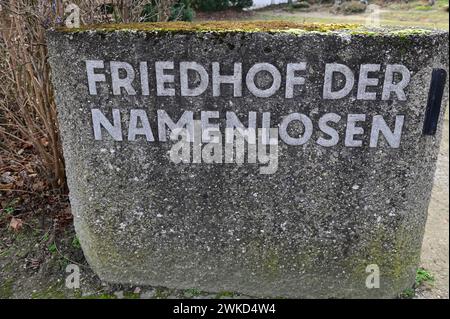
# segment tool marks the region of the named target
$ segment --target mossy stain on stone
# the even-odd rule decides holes
[[[230,32],[235,33],[269,32],[305,33],[303,32],[325,32],[357,29],[361,25],[355,24],[332,24],[310,23],[300,23],[284,21],[253,21],[249,22],[233,21],[217,21],[215,22],[203,22],[199,23],[177,22],[136,23],[128,24],[110,24],[88,25],[77,28],[60,28],[56,30],[69,32],[96,31],[112,32],[115,31],[135,31],[180,33],[191,32],[205,32],[226,33]]]

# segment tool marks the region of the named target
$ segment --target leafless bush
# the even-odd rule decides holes
[[[0,41],[2,53],[2,64],[0,90],[2,98],[0,102],[0,107],[2,114],[2,121],[0,131],[3,149],[13,145],[14,141],[21,140],[32,144],[39,157],[41,171],[54,188],[65,185],[63,162],[56,118],[56,111],[50,79],[44,30],[45,25],[57,20],[58,12],[52,8],[50,2],[22,1],[11,0],[2,2]],[[15,155],[17,150],[7,149],[9,155]]]
[[[51,84],[45,36],[45,29],[63,24],[66,16],[64,9],[70,1],[64,0],[0,0],[0,156],[0,166],[7,156],[17,162],[23,161],[20,148],[28,145],[32,147],[39,160],[37,165],[42,176],[46,178],[50,187],[65,189],[65,176],[64,165],[57,121],[57,114],[53,89]],[[144,6],[150,3],[157,6],[157,20],[167,21],[174,0],[70,0],[80,8],[80,19],[82,24],[104,23],[111,22],[140,22]],[[113,12],[106,10],[112,8]]]

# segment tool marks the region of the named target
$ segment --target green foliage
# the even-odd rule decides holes
[[[76,236],[74,236],[72,242],[72,247],[77,248],[75,249],[80,249],[81,247],[79,240]]]
[[[8,208],[7,206],[4,210],[5,213],[9,215],[10,215],[14,212],[14,208],[10,206]]]
[[[433,283],[435,279],[434,278],[434,277],[430,272],[423,268],[418,268],[416,274],[415,283],[414,288],[408,288],[403,291],[400,295],[400,298],[409,299],[415,297],[416,293],[416,289],[425,283]]]
[[[229,7],[229,1],[227,0],[193,0],[194,7],[199,10],[202,11],[218,11],[223,10]]]
[[[241,8],[251,7],[253,4],[253,0],[230,0],[230,2],[233,7],[239,8],[243,9]]]
[[[427,271],[427,270],[423,268],[420,268],[417,270],[415,282],[416,280],[416,286],[420,286],[422,283],[427,282],[434,282],[434,276]]]
[[[142,10],[141,17],[143,22],[157,22],[158,18],[157,19],[158,13],[158,11],[156,7],[153,3],[151,3],[146,4],[143,8],[143,12]]]
[[[9,203],[3,210],[0,210],[0,214],[2,211],[8,215],[12,215],[14,213],[16,204],[17,204],[18,200],[16,199],[15,199],[10,202]]]
[[[405,299],[410,299],[414,297],[415,295],[415,290],[411,288],[409,288],[405,289],[400,295],[400,298]]]
[[[99,7],[99,12],[100,10],[101,14],[107,15],[108,14],[114,14],[114,6],[111,4],[101,4]]]
[[[219,11],[224,10],[231,7],[239,8],[240,9],[252,6],[253,4],[253,0],[193,0],[193,7],[201,11]]]
[[[50,252],[53,254],[57,252],[57,248],[55,243],[52,243],[52,244],[48,246],[49,253]]]
[[[14,281],[12,279],[8,279],[1,283],[0,284],[0,299],[7,299],[13,296],[14,291],[13,290]]]
[[[195,16],[195,12],[192,7],[191,4],[191,0],[181,0],[171,8],[171,16],[169,20],[172,21],[178,20],[185,21],[191,21],[193,20]]]
[[[186,21],[192,21],[195,16],[195,12],[191,5],[191,0],[179,0],[171,7],[169,21],[179,21],[177,20]],[[142,22],[158,22],[158,9],[156,1],[152,0],[152,1],[145,5],[141,14]]]
[[[194,296],[198,296],[202,293],[201,292],[199,289],[195,288],[189,288],[191,289],[186,289],[184,292],[185,296],[190,298]]]
[[[418,5],[420,6],[416,6],[415,9],[415,10],[424,11],[428,11],[433,9],[433,7],[428,5]]]

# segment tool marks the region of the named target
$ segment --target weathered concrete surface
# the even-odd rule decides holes
[[[204,32],[98,31],[50,32],[48,38],[70,193],[76,228],[85,254],[90,264],[102,279],[113,282],[157,285],[176,288],[197,288],[208,291],[235,291],[256,296],[313,297],[393,297],[413,284],[420,251],[441,133],[442,115],[436,136],[423,136],[422,130],[432,68],[448,69],[448,34],[441,32],[364,32],[346,31],[322,33]],[[91,113],[92,108],[100,108],[107,116],[114,107],[123,111],[123,132],[127,129],[127,112],[131,109],[145,109],[154,121],[158,109],[166,110],[175,120],[185,111],[215,110],[236,112],[245,124],[249,111],[272,112],[272,124],[277,125],[288,113],[297,112],[309,115],[316,127],[318,118],[325,113],[335,112],[345,118],[347,114],[386,115],[404,114],[405,122],[399,148],[392,148],[381,138],[377,148],[370,148],[366,137],[361,147],[344,147],[345,123],[336,126],[341,138],[335,147],[323,147],[314,142],[321,133],[315,129],[312,140],[304,145],[294,146],[281,142],[278,172],[272,175],[261,175],[255,164],[172,164],[168,157],[169,143],[138,141],[114,141],[105,131],[103,140],[94,140]],[[283,90],[268,98],[256,98],[243,88],[243,97],[233,97],[231,87],[224,85],[222,97],[213,97],[210,90],[198,97],[157,97],[150,75],[150,96],[112,95],[105,83],[97,84],[98,95],[89,95],[85,60],[125,61],[136,66],[141,61],[196,61],[211,71],[211,62],[220,62],[226,72],[231,72],[233,63],[242,62],[244,71],[259,62],[268,62],[283,71],[288,63],[307,62],[309,66],[305,84],[295,99],[286,99]],[[343,63],[356,72],[361,64],[402,64],[411,71],[411,80],[405,91],[407,100],[356,100],[356,90],[341,100],[322,100],[322,82],[325,63]],[[366,267],[377,263],[381,272],[379,289],[366,289]],[[359,123],[369,133],[371,122]],[[381,95],[381,86],[369,89]],[[447,85],[443,100],[449,96]]]

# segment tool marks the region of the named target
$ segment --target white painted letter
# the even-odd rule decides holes
[[[371,133],[370,142],[370,147],[377,147],[378,145],[379,134],[381,131],[391,148],[398,148],[400,144],[401,135],[404,122],[404,115],[400,115],[396,116],[394,132],[392,132],[381,115],[377,115],[373,117]]]
[[[226,132],[225,137],[226,139],[226,143],[233,143],[234,138],[237,131],[241,136],[245,138],[249,144],[256,144],[256,120],[257,116],[256,112],[249,112],[248,121],[248,126],[246,129],[245,127],[234,112],[226,112]]]
[[[165,87],[165,83],[173,83],[175,78],[174,75],[165,74],[163,70],[173,70],[174,68],[174,63],[169,61],[157,61],[159,62],[155,62],[155,70],[157,86],[157,96],[175,96],[175,89],[173,88],[167,88]]]
[[[209,119],[215,118],[219,118],[219,112],[217,111],[202,111],[201,114],[202,139],[203,144],[204,143],[219,143],[216,138],[220,132],[219,123],[210,123]]]
[[[328,125],[327,126],[327,122],[331,122],[338,123],[342,117],[337,114],[333,113],[328,113],[324,115],[319,119],[319,129],[324,133],[330,136],[331,137],[330,139],[326,139],[322,137],[322,136],[318,138],[317,143],[322,146],[327,147],[336,146],[339,141],[339,137],[338,133],[335,129]]]
[[[351,70],[346,66],[341,64],[334,63],[330,64],[326,64],[325,71],[324,83],[323,92],[323,99],[339,99],[343,98],[349,94],[353,87],[354,83],[354,76]],[[343,88],[337,91],[332,92],[333,84],[333,73],[338,72],[345,76],[345,84]]]
[[[198,96],[202,94],[207,89],[209,81],[209,76],[204,67],[199,64],[195,62],[180,62],[180,78],[181,92],[181,96]],[[189,88],[189,73],[188,75],[189,70],[194,70],[200,77],[200,84],[195,88]]]
[[[220,88],[221,83],[233,84],[234,97],[242,97],[242,63],[234,63],[234,71],[233,75],[220,75],[220,64],[217,62],[213,62],[212,64],[213,80],[212,78],[213,93],[213,97],[217,97],[221,95]]]
[[[148,74],[148,67],[147,62],[140,62],[140,77],[141,83],[142,95],[147,96],[149,95],[149,91]]]
[[[185,111],[176,124],[174,123],[165,110],[157,110],[158,122],[158,131],[159,141],[165,142],[167,141],[166,126],[172,131],[186,127],[186,131],[188,135],[188,141],[193,143],[194,134],[193,115],[193,111]]]
[[[295,75],[295,71],[304,71],[306,68],[306,63],[302,62],[303,63],[288,63],[287,67],[286,82],[286,88],[285,97],[288,98],[293,98],[294,94],[294,86],[297,85],[302,85],[306,82],[304,78],[299,76],[297,78]]]
[[[279,130],[279,134],[281,138],[286,144],[291,145],[302,145],[306,143],[310,138],[313,132],[313,126],[312,122],[309,117],[303,114],[297,113],[291,113],[283,119],[280,125]],[[295,120],[301,122],[304,128],[302,136],[297,138],[290,137],[287,131],[288,125]]]
[[[132,66],[128,63],[124,62],[111,61],[110,64],[112,84],[113,91],[113,95],[121,95],[121,88],[125,89],[128,95],[137,95],[133,87],[132,88],[132,83],[135,77],[135,73]],[[120,68],[126,71],[126,75],[124,78],[120,78],[119,73]]]
[[[145,135],[147,141],[153,142],[154,138],[147,115],[145,110],[135,109],[130,110],[130,119],[128,135],[128,141],[135,141],[137,135]],[[140,119],[143,127],[139,128],[137,127],[138,119]]]
[[[396,64],[392,65],[388,64],[386,68],[385,79],[383,87],[382,100],[390,100],[391,92],[395,92],[397,96],[400,101],[406,101],[406,96],[404,90],[409,83],[411,77],[410,72],[404,65],[400,65]],[[401,81],[395,84],[394,83],[394,73],[401,73],[402,77]]]
[[[91,95],[97,95],[96,82],[105,82],[106,80],[105,74],[96,74],[94,73],[94,69],[99,68],[104,68],[104,62],[101,60],[86,60],[86,68],[88,81],[89,93]]]
[[[362,145],[362,141],[360,140],[354,140],[354,135],[359,135],[364,134],[364,129],[361,127],[357,127],[355,124],[358,122],[365,121],[367,115],[363,114],[348,114],[346,131],[345,142],[345,146],[348,147],[361,147]]]
[[[271,96],[277,92],[281,85],[281,75],[277,68],[271,64],[267,63],[259,63],[252,66],[248,72],[246,78],[246,83],[247,87],[252,94],[257,97],[266,98]],[[255,78],[258,73],[264,71],[271,73],[272,79],[273,79],[271,88],[266,89],[260,89],[256,86],[255,82]]]
[[[376,92],[367,92],[366,89],[369,86],[377,86],[379,81],[378,78],[369,78],[368,75],[369,72],[376,72],[380,70],[380,64],[365,64],[361,65],[358,84],[357,99],[362,100],[376,100]]]
[[[112,109],[113,116],[113,120],[114,124],[113,126],[108,119],[104,115],[100,109],[92,109],[91,111],[93,124],[94,136],[95,140],[102,140],[102,133],[101,126],[103,126],[112,137],[115,141],[122,141],[121,120],[120,113],[119,109]]]

